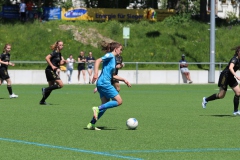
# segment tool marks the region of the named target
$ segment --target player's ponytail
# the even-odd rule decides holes
[[[230,50],[235,50],[235,52],[234,56],[238,56],[238,54],[240,51],[240,46],[238,46],[233,48]]]
[[[61,42],[63,42],[59,40],[57,41],[52,45],[50,47],[51,50],[57,50],[58,46],[58,43]]]

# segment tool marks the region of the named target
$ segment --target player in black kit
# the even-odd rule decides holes
[[[217,100],[215,99],[220,99],[224,98],[227,91],[228,85],[231,87],[235,94],[233,99],[234,109],[233,115],[240,115],[240,113],[238,110],[239,104],[240,88],[238,84],[237,80],[240,80],[240,75],[239,77],[236,73],[236,71],[240,69],[240,46],[239,46],[235,48],[234,47],[235,52],[234,56],[231,59],[225,69],[221,72],[218,83],[218,87],[220,87],[220,89],[219,93],[215,94],[212,95],[206,98],[207,97],[203,97],[202,106],[204,108],[206,108],[206,104],[210,101]]]
[[[45,57],[47,58],[45,58],[48,64],[47,68],[45,70],[46,77],[49,85],[50,86],[46,88],[42,88],[42,92],[43,96],[40,102],[40,105],[46,105],[46,104],[45,100],[48,98],[52,91],[52,90],[59,89],[63,87],[63,83],[59,76],[60,69],[60,65],[64,65],[66,62],[61,54],[61,50],[63,49],[63,42],[61,41],[56,41],[50,48],[54,51],[50,54]]]
[[[116,58],[116,63],[115,72],[112,74],[117,75],[118,75],[118,70],[122,68],[124,66],[123,61],[123,60],[122,56],[118,55],[120,56],[116,56],[115,60]],[[120,87],[119,80],[113,78],[111,84],[112,82],[112,84],[116,89],[119,93],[120,89]]]
[[[4,80],[7,82],[7,87],[9,94],[10,98],[17,98],[18,96],[19,95],[15,95],[12,91],[11,80],[8,73],[8,66],[15,66],[15,64],[10,62],[10,56],[11,46],[10,44],[6,44],[3,49],[3,52],[0,57],[0,58],[0,86]]]

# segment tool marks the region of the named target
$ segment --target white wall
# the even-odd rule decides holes
[[[125,78],[133,84],[179,84],[177,83],[183,84],[184,80],[182,74],[177,70],[139,70],[137,73],[136,70],[120,70],[118,75],[124,78]],[[44,70],[8,70],[9,74],[13,84],[47,84],[46,78]],[[191,78],[194,84],[204,84],[208,83],[208,71],[200,70],[191,70],[190,73]],[[78,70],[74,70],[73,72],[72,79],[72,83],[74,84],[78,84],[77,77]],[[67,74],[63,72],[61,72],[61,80],[65,83],[63,84],[67,84],[68,80],[67,79]],[[215,83],[219,82],[218,81],[219,75],[219,71],[215,71]],[[84,83],[82,74],[81,73],[80,79],[80,83],[83,84]],[[88,84],[88,76],[89,78],[87,71],[86,72],[86,81]]]

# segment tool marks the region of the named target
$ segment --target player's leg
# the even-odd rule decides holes
[[[98,119],[100,119],[105,112],[107,110],[100,110],[98,114],[97,120]],[[105,97],[101,97],[101,100],[102,104],[106,103],[111,100],[109,99],[108,99]],[[93,115],[93,117],[90,123],[95,124],[96,123],[96,119]]]
[[[237,81],[235,80],[237,79],[233,79],[230,83],[229,85],[230,85],[235,94],[233,99],[234,109],[233,115],[240,115],[240,112],[238,111],[239,103],[240,92],[240,88]]]
[[[205,108],[206,108],[206,104],[210,101],[216,100],[217,99],[221,99],[225,97],[228,85],[228,80],[229,82],[227,75],[226,75],[223,73],[221,73],[219,78],[218,85],[219,89],[219,93],[215,93],[206,98],[207,97],[203,97],[202,103],[202,107]]]

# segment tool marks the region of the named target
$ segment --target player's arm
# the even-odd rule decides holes
[[[234,63],[230,63],[229,68],[230,72],[234,75],[233,76],[239,80],[240,80],[240,76],[237,76],[236,72],[235,74],[233,67],[234,69],[235,64]]]
[[[123,78],[117,75],[113,75],[113,78],[119,80],[119,81],[123,81],[128,87],[132,87],[131,86],[130,82]]]
[[[10,62],[5,62],[1,60],[1,57],[0,60],[0,64],[2,64],[14,66],[14,64]]]
[[[67,60],[65,60],[63,56],[61,58],[60,65],[62,65],[66,64]]]
[[[46,56],[45,59],[47,62],[49,66],[51,66],[52,69],[55,70],[58,68],[52,64],[50,58],[51,60],[52,55],[51,57],[51,54],[50,54]]]
[[[102,58],[100,58],[95,61],[94,70],[94,74],[92,79],[92,83],[93,83],[97,80],[98,76],[98,73],[99,67],[102,61]]]

